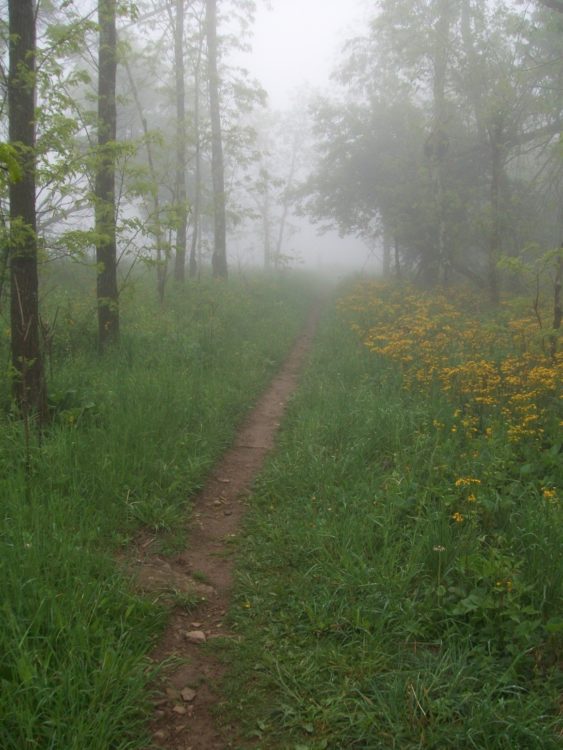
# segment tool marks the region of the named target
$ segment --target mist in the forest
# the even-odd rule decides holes
[[[35,217],[45,256],[95,260],[100,238],[111,231],[115,271],[139,262],[155,269],[161,298],[168,282],[209,273],[226,276],[230,267],[299,268],[374,271],[432,284],[465,281],[487,290],[497,300],[503,284],[525,285],[527,276],[545,274],[561,236],[562,175],[560,154],[563,78],[561,65],[563,16],[559,0],[502,3],[498,0],[395,0],[341,2],[317,0],[170,0],[139,0],[135,5],[78,0],[62,3],[42,2],[36,15],[38,75],[34,94],[39,114],[30,143],[38,143]],[[115,60],[101,70],[101,9],[115,7]],[[107,159],[115,189],[93,197],[92,190],[102,177],[98,151],[109,144],[114,146]],[[99,210],[100,202],[113,202],[107,227]],[[115,87],[115,100],[105,115],[99,107]],[[8,108],[4,108],[4,132],[8,132]],[[4,44],[5,67],[8,71],[8,46]],[[6,21],[8,3],[0,3]],[[113,129],[108,138],[106,115]]]
[[[329,86],[331,73],[345,40],[355,34],[361,25],[365,0],[355,0],[345,3],[334,0],[275,0],[270,6],[262,5],[258,7],[253,33],[252,50],[247,57],[248,67],[258,78],[267,91],[270,106],[275,109],[286,109],[290,106],[294,92],[306,86],[319,89]]]
[[[364,0],[355,0],[344,4],[335,0],[306,0],[275,0],[270,3],[258,4],[249,50],[234,55],[234,61],[246,67],[264,88],[267,94],[267,107],[274,112],[291,112],[301,107],[305,116],[311,99],[327,93],[330,89],[332,72],[346,40],[361,30],[366,8]],[[362,270],[376,271],[381,269],[381,247],[368,246],[365,241],[352,235],[342,237],[338,232],[320,228],[303,215],[298,217],[292,214],[290,236],[284,249],[288,264],[293,267],[335,274]],[[259,237],[253,236],[246,225],[244,233],[237,232],[231,239],[232,260],[238,265],[261,265],[264,259]],[[277,143],[270,148],[275,152]]]

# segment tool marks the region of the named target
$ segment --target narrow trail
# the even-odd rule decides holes
[[[139,552],[134,571],[141,588],[146,591],[201,596],[202,600],[195,610],[188,612],[180,606],[174,607],[163,637],[151,656],[158,663],[171,658],[181,660],[181,666],[165,673],[165,678],[158,687],[162,695],[157,698],[151,728],[155,744],[167,750],[223,750],[233,746],[234,739],[229,739],[229,727],[219,728],[215,713],[219,700],[218,687],[225,670],[215,655],[206,647],[213,639],[234,637],[224,626],[223,619],[230,605],[234,569],[233,540],[238,532],[252,484],[272,447],[288,400],[296,388],[302,367],[311,345],[318,321],[318,310],[315,309],[281,369],[239,430],[232,448],[227,451],[194,501],[186,550],[173,558],[150,555],[150,542]]]

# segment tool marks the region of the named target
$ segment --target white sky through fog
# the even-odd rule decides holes
[[[342,43],[353,34],[358,27],[358,20],[361,16],[361,6],[365,6],[365,0],[271,0],[271,9],[267,8],[264,0],[258,0],[258,9],[254,31],[253,52],[248,64],[254,74],[269,93],[271,106],[275,109],[285,108],[289,104],[292,92],[307,83],[314,88],[326,86],[329,82],[329,76],[338,58]]]
[[[251,52],[241,62],[268,92],[270,107],[275,110],[289,110],[302,87],[323,91],[330,86],[330,75],[339,61],[343,43],[362,29],[361,23],[367,5],[366,0],[270,0],[270,9],[264,0],[259,0]],[[354,238],[339,238],[335,232],[318,235],[317,228],[304,219],[297,220],[293,217],[292,222],[298,221],[299,230],[288,242],[285,250],[298,256],[306,267],[324,269],[360,270],[367,263],[369,252],[364,243]]]

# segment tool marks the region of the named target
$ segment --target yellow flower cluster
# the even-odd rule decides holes
[[[472,485],[477,485],[481,484],[481,480],[476,478],[468,477],[460,477],[455,482],[455,487],[464,487]]]
[[[457,290],[449,296],[442,292],[423,293],[409,287],[395,288],[376,282],[362,282],[339,302],[340,309],[369,350],[398,364],[405,388],[435,390],[445,393],[454,407],[451,431],[472,438],[479,434],[489,437],[503,430],[511,441],[542,439],[548,421],[555,414],[563,373],[563,354],[551,359],[534,316],[506,320],[511,308],[505,307],[493,322],[479,318],[479,302],[474,296]],[[434,421],[435,429],[443,429],[443,422]]]

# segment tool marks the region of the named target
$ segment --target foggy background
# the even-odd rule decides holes
[[[303,94],[324,94],[330,84],[330,77],[345,41],[361,31],[365,14],[365,0],[351,0],[345,3],[334,0],[272,0],[268,3],[259,1],[253,30],[252,51],[235,58],[234,62],[248,69],[268,93],[268,107],[275,111],[289,110],[299,101],[303,102]],[[334,231],[323,232],[306,218],[292,215],[291,222],[295,233],[287,240],[286,249],[296,258],[290,265],[329,272],[341,273],[380,268],[380,249],[370,250],[364,241],[351,236],[342,238]],[[244,239],[238,236],[246,233],[246,229],[229,237],[229,254],[233,265],[261,264],[262,254],[259,236],[254,242],[246,235]]]

